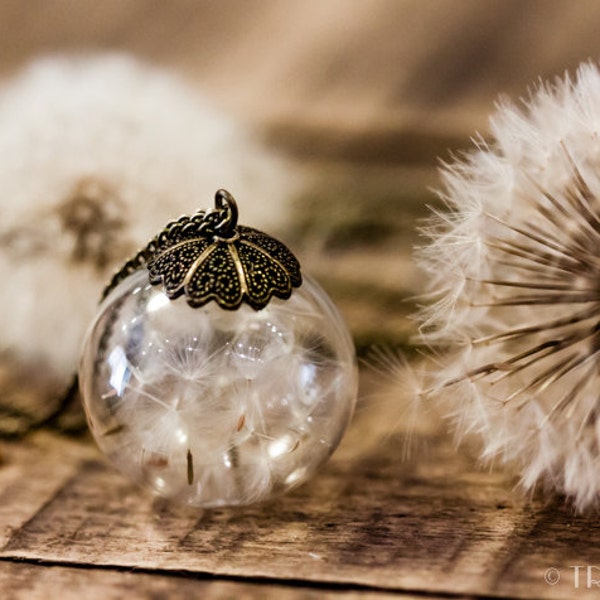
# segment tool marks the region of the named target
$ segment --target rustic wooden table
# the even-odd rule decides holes
[[[148,496],[107,465],[89,439],[72,439],[42,430],[20,441],[1,444],[0,493],[0,587],[2,599],[91,598],[385,598],[395,595],[407,598],[597,598],[600,575],[600,522],[597,515],[577,516],[559,499],[549,502],[519,497],[509,476],[477,470],[471,457],[455,448],[451,438],[430,414],[422,413],[413,430],[410,458],[402,460],[407,418],[401,399],[371,394],[367,376],[356,419],[338,452],[311,483],[270,504],[239,509],[196,510],[176,508]]]

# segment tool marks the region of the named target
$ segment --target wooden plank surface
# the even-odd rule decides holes
[[[44,565],[2,562],[0,566],[0,585],[3,600],[47,600],[54,597],[49,594],[60,594],[61,600],[87,600],[97,598],[104,600],[117,600],[142,598],[156,600],[165,600],[173,598],[212,600],[305,600],[388,600],[397,596],[391,593],[355,590],[339,590],[292,587],[283,584],[220,580],[211,578],[199,578],[186,576],[164,575],[142,572],[129,572],[110,569],[65,567],[60,565]],[[406,600],[416,599],[435,600],[434,596],[424,595],[415,596],[405,595]]]
[[[145,572],[119,571],[111,569],[64,567],[60,565],[42,565],[0,562],[0,585],[4,600],[48,600],[49,594],[60,592],[61,600],[77,600],[99,598],[103,600],[115,600],[143,598],[158,600],[177,598],[212,600],[304,600],[387,600],[398,597],[394,593],[359,590],[319,589],[275,583],[222,580],[213,578],[157,574]],[[440,596],[420,595],[402,595],[407,600],[434,600]]]
[[[574,565],[600,565],[600,524],[596,516],[576,516],[558,501],[547,505],[518,496],[509,477],[477,470],[471,458],[455,449],[451,439],[426,416],[416,427],[412,458],[402,462],[403,434],[402,406],[364,397],[354,424],[338,453],[313,481],[288,496],[268,504],[245,508],[204,511],[173,507],[146,495],[106,464],[88,440],[72,441],[47,433],[34,434],[24,443],[2,444],[2,523],[4,538],[0,558],[5,574],[46,564],[53,572],[31,576],[34,589],[42,590],[46,582],[56,578],[57,586],[67,586],[72,569],[104,569],[107,573],[104,589],[117,590],[139,576],[139,590],[145,589],[151,573],[167,590],[172,577],[190,579],[213,577],[233,585],[267,583],[284,587],[288,598],[302,597],[296,586],[310,590],[431,595],[531,598],[568,598],[574,591]],[[585,588],[585,573],[582,569],[577,597],[591,598],[598,590]],[[553,567],[563,577],[553,586],[543,577]],[[141,570],[141,575],[122,576],[129,569]]]

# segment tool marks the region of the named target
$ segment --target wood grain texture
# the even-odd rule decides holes
[[[50,594],[59,591],[61,600],[123,600],[147,599],[156,600],[180,599],[225,600],[343,600],[389,600],[398,596],[387,592],[314,589],[261,582],[231,581],[189,576],[172,576],[142,572],[129,572],[104,569],[67,567],[59,565],[40,565],[24,563],[0,562],[0,588],[3,600],[48,600]],[[403,595],[404,600],[435,600],[436,596],[422,596]]]
[[[559,502],[546,505],[537,500],[526,501],[513,491],[511,479],[501,473],[491,474],[477,470],[468,455],[457,452],[447,434],[433,426],[429,417],[416,427],[412,459],[400,461],[403,442],[402,411],[374,400],[363,402],[351,431],[336,456],[310,484],[270,504],[240,509],[197,510],[173,507],[146,495],[105,464],[89,442],[73,442],[41,433],[22,444],[3,444],[4,466],[0,471],[8,484],[3,495],[6,517],[16,510],[17,517],[12,528],[7,525],[0,560],[15,566],[19,560],[57,566],[105,569],[111,573],[132,568],[161,577],[213,577],[252,582],[264,580],[277,585],[376,593],[387,591],[408,594],[495,596],[522,598],[564,598],[573,592],[573,565],[600,565],[600,526],[595,515],[577,516]],[[546,584],[543,576],[550,567],[558,569],[563,578],[555,585]],[[591,599],[594,589],[577,589],[578,597]]]
[[[25,443],[2,444],[0,452],[0,544],[4,545],[16,531],[32,517],[73,477],[79,472],[81,459],[97,455],[90,445],[75,444],[66,439],[57,440],[53,435],[43,433]]]

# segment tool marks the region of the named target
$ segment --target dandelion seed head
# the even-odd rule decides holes
[[[424,230],[430,241],[417,256],[428,277],[428,297],[420,313],[420,339],[437,350],[432,394],[455,423],[458,438],[473,434],[482,441],[481,457],[489,461],[498,459],[515,468],[525,488],[550,487],[570,497],[579,510],[597,503],[600,491],[600,225],[600,71],[591,63],[582,65],[573,79],[569,75],[550,84],[541,84],[520,107],[502,99],[492,120],[490,141],[475,141],[475,148],[465,158],[442,167],[444,211],[438,211]]]
[[[290,164],[262,145],[251,131],[214,106],[201,93],[174,74],[146,64],[124,53],[42,56],[0,84],[0,186],[2,190],[2,221],[0,225],[0,271],[11,284],[0,288],[1,354],[9,353],[20,366],[37,368],[48,381],[68,382],[73,373],[84,329],[96,310],[98,298],[112,272],[156,234],[172,218],[204,207],[204,200],[225,184],[242,198],[248,223],[268,230],[282,226],[288,216],[289,202],[301,184],[301,176]]]

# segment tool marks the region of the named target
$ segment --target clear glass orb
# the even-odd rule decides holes
[[[260,501],[289,490],[307,480],[336,448],[351,418],[357,394],[357,372],[353,342],[341,318],[323,290],[310,277],[285,301],[275,298],[261,312],[244,305],[235,311],[223,310],[213,301],[200,308],[191,308],[182,297],[170,301],[159,286],[149,285],[147,270],[139,270],[126,279],[105,299],[85,339],[79,370],[80,384],[89,425],[98,445],[119,470],[158,495],[195,506],[242,505]]]

